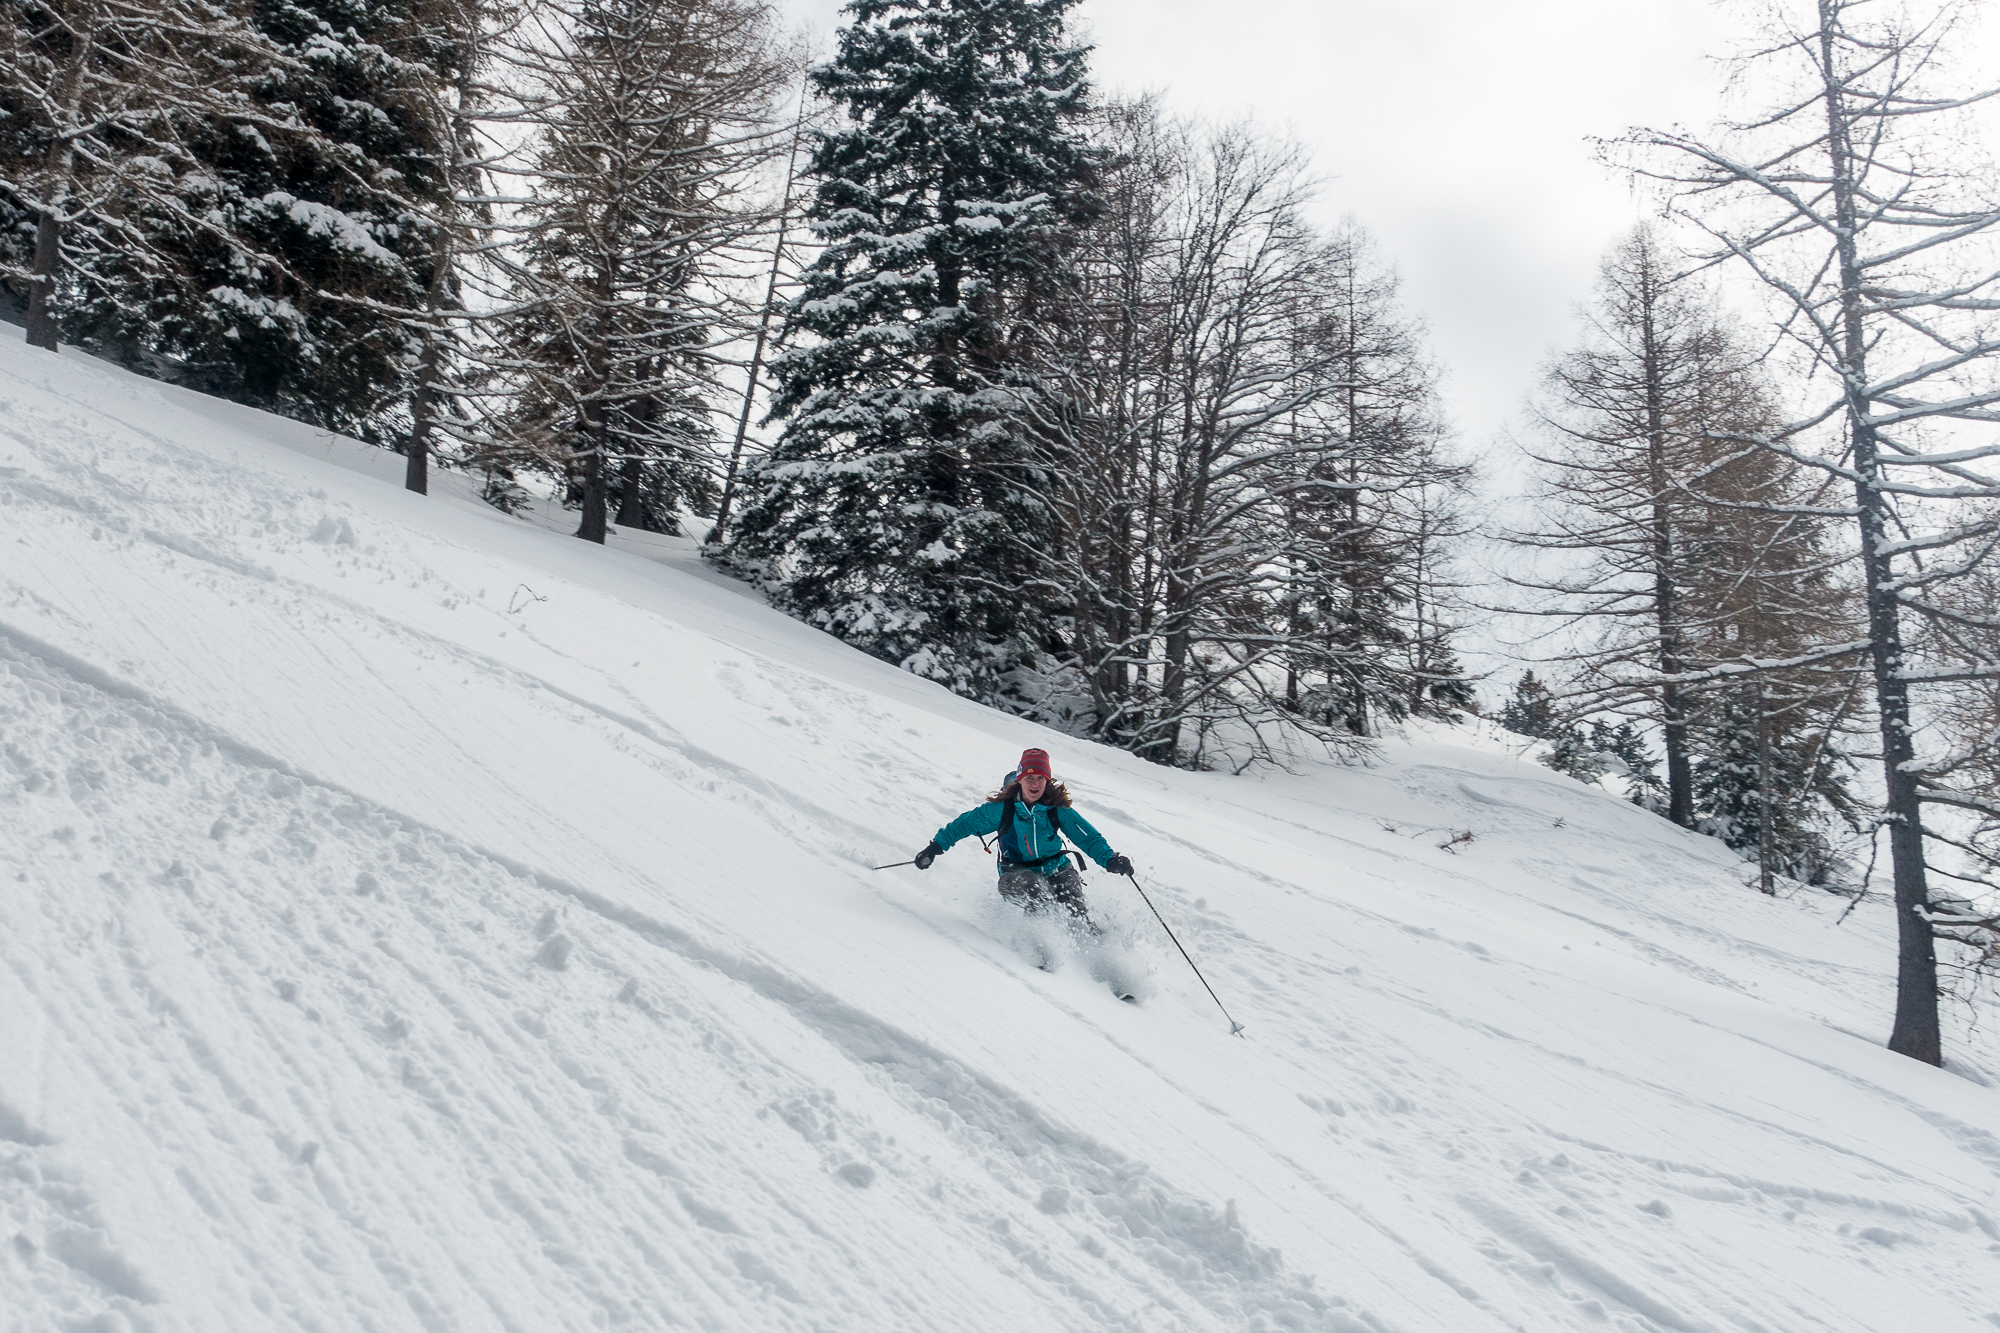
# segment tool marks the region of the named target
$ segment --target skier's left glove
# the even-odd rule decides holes
[[[1134,867],[1129,858],[1121,854],[1112,856],[1104,865],[1109,872],[1117,875],[1130,876],[1134,875]]]
[[[927,870],[943,849],[933,840],[913,858],[914,864],[919,870]]]

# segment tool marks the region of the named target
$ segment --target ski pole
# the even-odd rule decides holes
[[[877,870],[891,868],[896,868],[902,866],[906,866],[915,864],[914,859],[896,863],[892,863],[888,865],[876,866],[872,869]]]
[[[1240,1036],[1244,1030],[1244,1025],[1234,1020],[1171,929],[1143,889],[1137,882],[1135,874],[1128,872],[1126,875],[1175,945],[1231,1025],[1231,1035]]]

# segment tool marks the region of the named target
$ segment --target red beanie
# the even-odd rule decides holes
[[[1023,751],[1017,766],[1018,775],[1038,774],[1046,778],[1052,778],[1049,755],[1044,749],[1033,748]]]

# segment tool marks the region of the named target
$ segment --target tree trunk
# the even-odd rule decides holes
[[[1773,752],[1766,684],[1760,675],[1757,683],[1756,696],[1757,718],[1759,842],[1760,890],[1768,896],[1775,896],[1774,879],[1774,865],[1776,849],[1776,789]]]
[[[1856,431],[1857,497],[1863,511],[1864,557],[1873,667],[1881,732],[1899,949],[1896,1014],[1889,1049],[1933,1065],[1942,1065],[1935,939],[1930,924],[1920,912],[1929,906],[1918,783],[1909,769],[1914,753],[1907,685],[1901,678],[1904,654],[1889,559],[1877,553],[1888,537],[1879,490],[1872,484],[1878,469],[1871,429]]]
[[[950,525],[945,515],[957,513],[964,497],[961,435],[959,418],[961,380],[959,335],[953,330],[941,334],[928,366],[928,377],[935,392],[924,422],[927,450],[919,469],[931,514],[918,526],[915,541],[920,552],[943,544]],[[937,641],[950,644],[964,629],[954,589],[960,573],[937,562],[927,562],[920,579],[927,588],[929,602],[940,611]],[[956,260],[948,256],[937,261],[937,301],[941,308],[957,308],[961,302],[963,274]],[[949,201],[950,183],[946,183],[946,201],[940,208],[947,235],[958,213]]]
[[[1904,655],[1892,558],[1883,550],[1891,538],[1881,482],[1881,464],[1866,376],[1866,305],[1855,237],[1858,211],[1847,115],[1833,38],[1837,17],[1833,0],[1819,0],[1819,39],[1836,215],[1843,344],[1839,370],[1843,377],[1851,439],[1872,661],[1881,735],[1899,949],[1896,1011],[1888,1049],[1935,1066],[1942,1064],[1935,937],[1922,912],[1929,906],[1918,783],[1909,769],[1914,750],[1907,683],[1902,678]]]
[[[581,360],[583,375],[580,420],[585,441],[580,524],[575,536],[603,546],[608,536],[606,465],[610,433],[613,346],[616,330],[614,304],[617,293],[617,275],[608,261],[597,270],[593,289],[597,304],[594,338],[585,346]],[[609,211],[602,230],[607,237],[619,236],[620,214],[615,208]]]
[[[412,427],[406,466],[406,490],[427,495],[431,441],[441,397],[437,390],[444,363],[443,338],[435,325],[450,287],[449,276],[453,255],[449,232],[441,228],[432,255],[432,272],[427,286],[426,303],[429,320],[424,329],[416,388],[412,404]]]
[[[1654,608],[1659,639],[1659,665],[1663,675],[1677,675],[1684,667],[1679,610],[1677,556],[1674,540],[1674,518],[1668,500],[1669,487],[1664,372],[1655,321],[1658,279],[1649,245],[1644,253],[1640,274],[1641,330],[1646,391],[1648,482],[1651,492],[1654,592]],[[1668,788],[1668,819],[1683,828],[1694,827],[1692,770],[1687,735],[1687,698],[1681,685],[1670,683],[1661,686],[1661,705]]]
[[[44,206],[37,211],[35,244],[31,265],[25,336],[27,344],[58,351],[58,331],[55,304],[55,284],[61,260],[62,226],[60,211],[71,198],[75,165],[75,142],[64,130],[76,127],[82,119],[86,71],[94,55],[98,8],[92,5],[73,17],[81,21],[73,30],[75,42],[55,89],[61,112],[55,126],[56,136],[47,149],[42,168],[41,188],[45,191]]]
[[[1212,460],[1208,422],[1199,421],[1191,405],[1183,413],[1183,438],[1200,438],[1184,500],[1170,508],[1164,587],[1159,625],[1165,636],[1156,738],[1147,746],[1146,757],[1155,762],[1171,766],[1177,757],[1183,722],[1181,711],[1187,684],[1187,664],[1192,645],[1191,623],[1199,569],[1194,567],[1195,551],[1206,510]]]
[[[56,273],[60,260],[61,226],[53,210],[44,208],[38,212],[26,322],[26,340],[28,344],[52,351],[58,350],[58,333],[54,295]]]
[[[580,525],[575,536],[602,545],[608,540],[607,499],[604,466],[604,432],[600,423],[592,421],[587,426],[592,441],[583,458],[583,476]],[[601,406],[591,416],[601,416]]]
[[[805,93],[802,88],[799,112],[792,138],[772,259],[746,384],[745,394],[728,459],[715,522],[704,540],[704,545],[714,545],[724,542],[758,381],[765,354],[785,247],[798,150],[804,126]]]
[[[641,492],[643,463],[637,455],[625,457],[621,465],[621,494],[619,507],[614,520],[615,526],[622,528],[639,529],[645,527]]]
[[[407,490],[419,494],[427,494],[430,444],[438,397],[436,386],[442,360],[440,341],[433,330],[427,329],[420,358],[417,383],[412,405],[412,428],[407,452],[405,485]]]

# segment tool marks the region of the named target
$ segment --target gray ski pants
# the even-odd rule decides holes
[[[1051,875],[1020,867],[1006,870],[999,877],[998,888],[1003,897],[1030,913],[1043,911],[1050,903],[1058,904],[1079,920],[1088,921],[1088,909],[1083,897],[1080,877],[1073,863],[1067,862]]]

